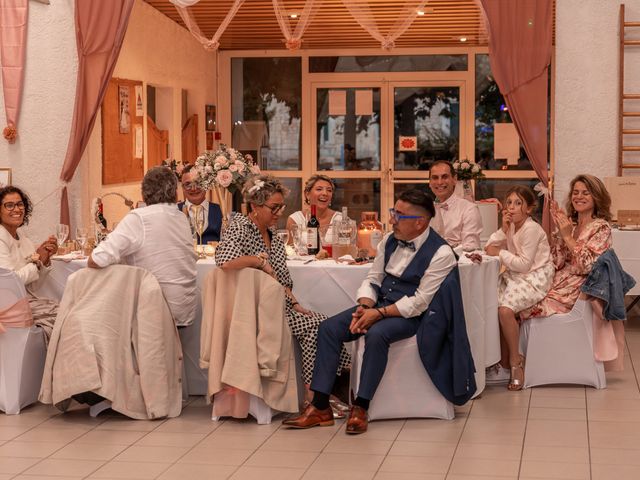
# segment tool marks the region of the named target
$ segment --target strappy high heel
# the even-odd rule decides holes
[[[524,359],[522,356],[520,361],[516,366],[511,366],[510,371],[510,378],[509,383],[507,387],[509,391],[518,391],[523,388],[524,378]],[[522,369],[523,379],[521,380],[515,378],[515,374],[517,369]]]

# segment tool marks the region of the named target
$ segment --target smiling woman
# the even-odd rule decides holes
[[[57,252],[57,242],[55,236],[51,236],[36,248],[34,244],[18,230],[28,223],[32,212],[32,204],[27,194],[17,187],[13,186],[0,187],[0,267],[13,271],[25,285],[33,317],[35,323],[43,328],[48,339],[50,335],[57,314],[58,304],[52,300],[39,298],[36,293],[39,282],[48,274],[51,264],[51,255]]]

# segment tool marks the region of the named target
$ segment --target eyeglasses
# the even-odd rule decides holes
[[[415,215],[404,215],[398,214],[394,208],[390,208],[389,210],[390,218],[397,222],[397,221],[405,219],[415,219],[422,218],[425,216]]]
[[[265,204],[261,206],[263,206],[269,209],[273,215],[276,215],[282,212],[283,212],[286,207],[286,204],[270,205]]]
[[[18,201],[20,202],[7,202],[3,204],[3,206],[6,210],[11,211],[12,211],[16,208],[23,210],[25,209],[25,205],[23,201]]]
[[[193,182],[186,182],[182,184],[183,189],[188,190],[201,190],[201,188],[197,183]]]

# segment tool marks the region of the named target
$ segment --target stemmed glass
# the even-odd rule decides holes
[[[190,217],[194,233],[197,235],[197,247],[200,247],[202,243],[202,237],[204,230],[204,210],[201,205],[192,205],[192,211],[193,215]],[[199,258],[203,258],[207,256],[204,253],[202,248],[196,248]]]
[[[56,232],[57,242],[59,248],[63,246],[69,234],[69,226],[65,224],[58,224],[56,228]]]
[[[88,233],[86,228],[81,227],[77,227],[76,230],[76,239],[80,246],[81,253],[84,255],[85,245],[86,247],[88,237]]]
[[[288,244],[289,238],[289,230],[285,229],[278,229],[276,233],[279,238],[285,246]]]

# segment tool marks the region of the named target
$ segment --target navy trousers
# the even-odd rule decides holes
[[[411,337],[416,334],[420,321],[420,317],[407,318],[401,317],[387,317],[374,324],[365,334],[365,343],[359,388],[357,396],[368,400],[372,399],[385,371],[388,357],[388,351],[391,343]],[[353,334],[348,330],[352,320],[352,314],[357,308],[353,307],[338,314],[322,322],[318,330],[317,349],[311,386],[311,390],[321,393],[330,394],[332,390],[340,360],[340,353],[342,344],[359,338],[363,334]]]

